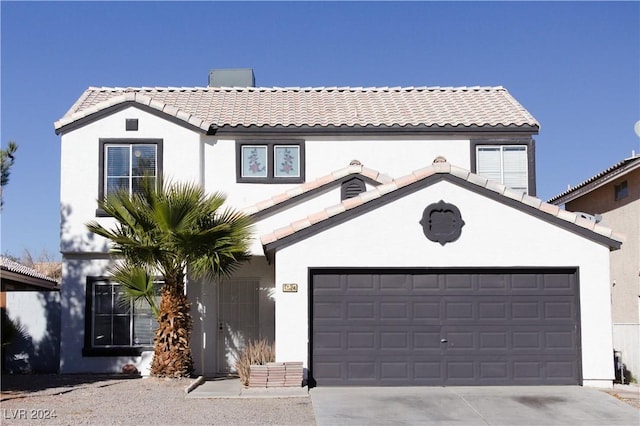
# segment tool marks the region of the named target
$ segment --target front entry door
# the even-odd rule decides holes
[[[259,306],[259,279],[236,279],[223,281],[219,286],[218,327],[218,372],[223,373],[235,372],[235,361],[249,341],[256,340],[259,336],[258,324]]]

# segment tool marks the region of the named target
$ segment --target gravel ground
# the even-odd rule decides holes
[[[316,425],[310,398],[244,399],[185,399],[185,388],[194,380],[188,379],[131,378],[126,376],[82,375],[2,375],[0,409],[0,424],[7,425],[48,424],[55,425],[205,425]]]

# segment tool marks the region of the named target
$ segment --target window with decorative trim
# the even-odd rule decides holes
[[[154,335],[158,325],[150,306],[145,301],[133,302],[123,300],[124,289],[116,282],[111,281],[106,277],[87,277],[85,315],[85,341],[83,354],[88,356],[121,355],[136,355],[153,347]],[[161,282],[158,280],[158,299]]]
[[[476,173],[492,181],[499,182],[512,189],[527,192],[529,191],[528,158],[528,147],[525,145],[476,145]]]
[[[260,140],[258,141],[238,141],[236,145],[237,182],[252,183],[304,183],[305,169],[305,151],[304,140],[288,140],[268,141]]]

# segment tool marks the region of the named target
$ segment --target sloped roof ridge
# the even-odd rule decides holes
[[[0,256],[0,269],[19,274],[48,281],[55,284],[58,284],[58,281],[41,273],[34,269],[3,256]]]
[[[346,167],[334,171],[327,175],[318,178],[312,181],[304,183],[279,194],[277,194],[267,199],[242,209],[242,212],[247,215],[252,215],[264,210],[275,206],[289,200],[336,181],[344,177],[351,175],[361,175],[383,184],[394,180],[390,177],[373,169],[366,167],[356,160],[354,160]]]
[[[429,177],[438,174],[447,174],[461,179],[479,187],[483,188],[549,215],[588,230],[605,237],[621,242],[625,239],[622,235],[615,233],[612,229],[588,219],[577,213],[569,212],[520,191],[516,191],[502,184],[494,182],[461,167],[442,161],[415,171],[408,175],[395,179],[390,182],[376,187],[353,198],[347,199],[338,204],[329,207],[319,212],[310,215],[287,226],[277,229],[270,233],[261,236],[261,242],[264,246],[294,234],[299,231],[313,225],[324,221],[334,216],[352,209]]]
[[[218,129],[233,131],[244,128],[273,128],[277,127],[327,129],[381,129],[395,131],[407,128],[417,131],[440,131],[444,129],[463,132],[467,129],[492,128],[536,133],[540,124],[502,86],[486,87],[391,87],[369,88],[334,87],[301,88],[225,87],[89,87],[64,116],[54,123],[57,134],[76,128],[73,124],[77,121],[87,122],[102,117],[101,112],[125,107],[133,102],[187,123],[206,133]]]
[[[77,120],[98,112],[105,108],[128,102],[135,102],[165,113],[182,120],[187,123],[206,131],[210,128],[213,123],[198,117],[182,109],[165,102],[158,101],[138,90],[122,89],[115,92],[122,91],[123,93],[98,103],[90,107],[74,112],[78,105],[81,105],[92,88],[89,88],[70,109],[64,117],[54,123],[54,128],[58,129]],[[99,91],[103,88],[95,88]]]
[[[228,91],[232,90],[243,91],[295,91],[299,92],[308,91],[349,91],[353,92],[374,91],[386,92],[401,91],[486,91],[493,90],[497,91],[506,90],[503,86],[396,86],[392,87],[386,86],[370,86],[366,87],[358,86],[307,86],[303,87],[293,86],[285,86],[281,87],[277,86],[211,86],[150,86],[135,87],[129,86],[125,87],[117,86],[90,86],[86,91],[103,91],[107,92],[134,91]]]
[[[640,154],[635,154],[635,152],[632,156],[623,160],[587,179],[576,185],[569,188],[565,191],[555,196],[548,200],[549,203],[553,203],[553,202],[562,198],[598,180],[619,169],[637,160],[640,166]]]

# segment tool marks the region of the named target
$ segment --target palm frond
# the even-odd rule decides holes
[[[159,309],[157,304],[158,290],[155,277],[147,268],[136,265],[126,262],[114,265],[109,270],[113,280],[121,285],[124,291],[122,301],[124,305],[129,306],[133,303],[144,301],[150,306],[155,317],[159,318]]]

